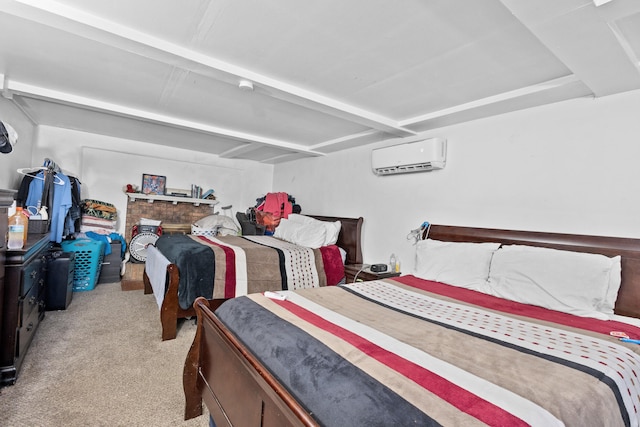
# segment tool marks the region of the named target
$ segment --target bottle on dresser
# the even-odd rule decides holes
[[[22,249],[26,244],[28,232],[28,218],[24,212],[22,207],[16,207],[16,211],[8,220],[8,236],[7,247],[9,250]]]
[[[398,273],[400,272],[400,262],[398,258],[395,254],[392,253],[390,257],[389,267],[389,271],[393,273],[393,272]]]

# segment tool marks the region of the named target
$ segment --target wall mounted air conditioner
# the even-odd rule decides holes
[[[405,173],[429,171],[444,168],[446,161],[446,140],[441,138],[431,138],[372,150],[372,170],[377,175],[387,175]]]

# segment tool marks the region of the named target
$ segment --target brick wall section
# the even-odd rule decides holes
[[[183,202],[175,204],[170,201],[155,200],[151,204],[147,200],[139,199],[132,201],[128,199],[125,232],[126,241],[129,242],[131,238],[131,230],[132,226],[138,223],[141,218],[160,220],[166,224],[191,224],[204,217],[213,214],[213,206],[204,204],[196,206],[192,203],[187,203]]]

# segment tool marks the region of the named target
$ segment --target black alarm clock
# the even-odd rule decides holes
[[[374,264],[370,266],[370,271],[376,273],[386,272],[387,270],[387,265],[385,264]]]

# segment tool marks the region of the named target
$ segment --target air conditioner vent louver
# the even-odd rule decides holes
[[[425,171],[432,170],[433,168],[431,162],[427,163],[417,164],[411,165],[407,165],[395,167],[381,168],[376,169],[376,173],[379,175],[384,175],[401,173],[405,173]]]
[[[446,160],[446,140],[439,138],[433,138],[424,140],[377,149],[372,151],[372,170],[377,175],[388,175],[406,173],[431,171],[444,168]]]

